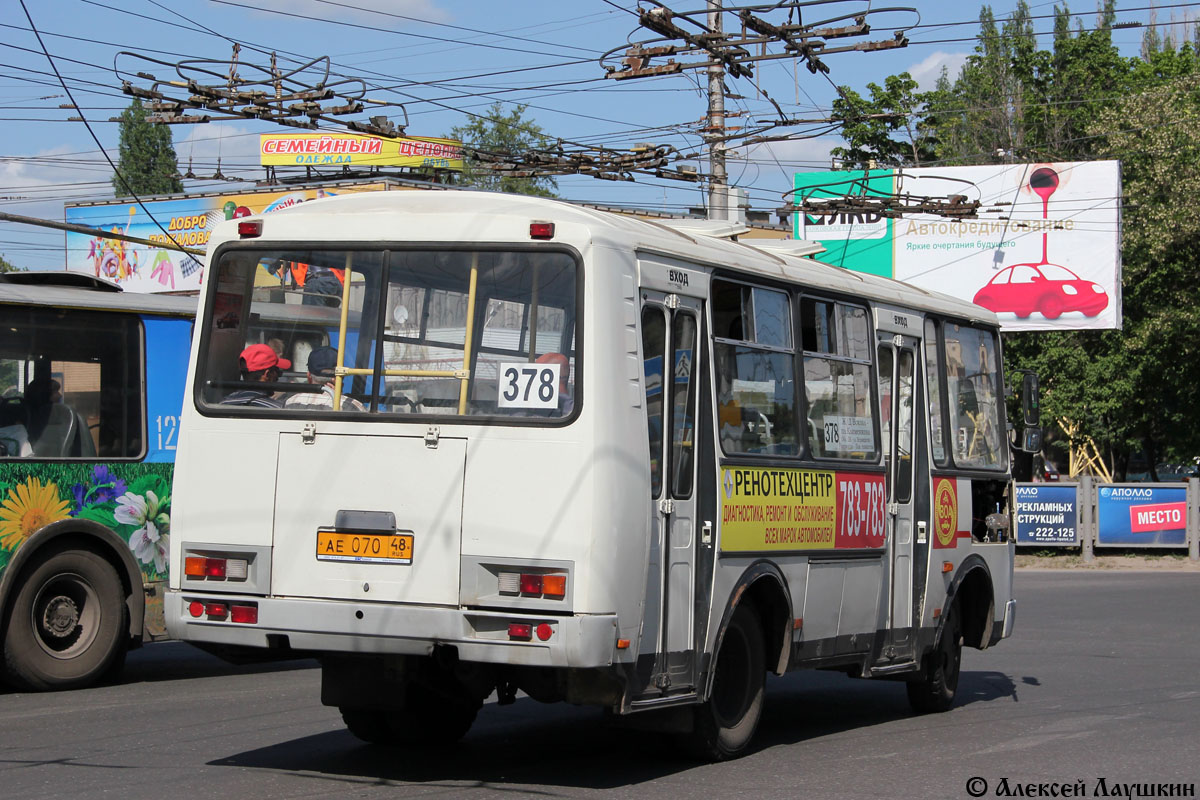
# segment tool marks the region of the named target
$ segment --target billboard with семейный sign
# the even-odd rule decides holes
[[[260,134],[260,164],[266,166],[386,166],[463,171],[462,143],[451,139],[424,137],[377,137],[348,133],[323,132],[319,133],[274,133]]]

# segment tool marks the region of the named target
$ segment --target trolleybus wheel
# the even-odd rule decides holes
[[[7,619],[3,650],[7,677],[17,687],[28,690],[70,689],[84,687],[106,676],[112,676],[122,663],[127,640],[122,584],[115,569],[103,558],[89,550],[66,550],[47,554],[34,561],[18,584]]]
[[[938,646],[924,657],[922,679],[906,683],[908,698],[913,709],[919,713],[942,712],[949,710],[954,703],[960,672],[963,640],[959,618],[958,603],[953,603],[950,608]]]
[[[696,708],[694,729],[687,743],[688,749],[692,754],[708,760],[719,761],[741,756],[752,738],[762,714],[765,686],[765,647],[761,626],[752,606],[743,602],[735,611],[726,631],[717,656],[712,690],[708,700]]]

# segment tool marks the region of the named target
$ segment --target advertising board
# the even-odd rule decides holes
[[[1134,547],[1162,547],[1181,548],[1187,546],[1187,489],[1184,484],[1177,487],[1142,484],[1106,484],[1098,488],[1096,510],[1097,546]]]
[[[215,226],[223,221],[256,214],[270,214],[319,197],[365,191],[377,191],[389,188],[383,181],[337,185],[326,188],[273,189],[142,201],[144,206],[128,200],[65,207],[66,222],[156,241],[168,242],[168,235],[181,246],[203,250]],[[126,291],[147,293],[191,291],[199,290],[203,271],[201,261],[187,253],[69,231],[66,235],[67,269],[94,275],[117,283]]]
[[[1017,483],[1016,488],[1016,544],[1021,545],[1058,546],[1079,546],[1078,518],[1078,484],[1058,483]]]
[[[319,133],[278,133],[260,134],[260,163],[264,166],[386,166],[463,171],[462,142],[445,138],[411,137],[384,138],[348,133],[323,132]]]
[[[1115,161],[1097,161],[805,173],[795,174],[795,202],[854,195],[903,201],[904,197],[942,199],[958,194],[981,203],[975,219],[951,219],[930,214],[905,214],[892,219],[874,212],[842,213],[830,216],[796,213],[794,237],[818,242],[827,249],[816,259],[849,269],[881,275],[974,302],[997,313],[1006,331],[1121,328],[1120,195],[1120,164]]]

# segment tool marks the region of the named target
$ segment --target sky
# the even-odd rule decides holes
[[[603,62],[618,66],[630,42],[654,42],[659,36],[638,26],[637,0],[354,0],[0,0],[0,212],[62,221],[64,204],[112,199],[111,180],[119,133],[115,118],[131,101],[121,88],[194,77],[212,84],[228,73],[235,42],[242,77],[275,61],[284,70],[311,63],[299,76],[317,84],[328,60],[329,81],[387,103],[376,110],[413,136],[443,136],[497,102],[526,105],[525,116],[571,151],[586,146],[626,150],[640,143],[673,146],[703,173],[709,171],[700,130],[707,111],[707,80],[702,71],[621,81],[606,78]],[[908,0],[911,11],[871,14],[872,33],[851,42],[886,40],[906,29],[909,45],[898,50],[828,54],[829,76],[814,75],[790,58],[762,62],[753,78],[728,78],[727,125],[749,130],[779,117],[768,95],[790,119],[815,119],[828,115],[839,84],[867,94],[866,84],[906,70],[929,89],[944,67],[953,78],[975,48],[979,4]],[[785,204],[796,173],[830,169],[829,150],[841,141],[826,124],[787,127],[792,139],[730,150],[729,182],[746,190],[753,209],[771,211]],[[248,187],[212,179],[215,173],[254,182],[266,178],[258,159],[258,134],[292,131],[267,122],[241,120],[170,126],[181,169],[203,177],[185,180],[185,192],[207,192]],[[589,176],[559,177],[557,193],[568,200],[678,212],[704,205],[704,189],[695,184],[643,175],[635,182],[600,181]],[[0,254],[19,267],[62,269],[64,234],[48,229],[0,221]],[[1196,17],[1200,3],[1159,3],[1118,1],[1118,22],[1159,23]],[[863,10],[869,2],[830,2],[805,8],[803,21],[811,23]],[[1143,28],[1115,30],[1114,40],[1126,56],[1138,53]],[[1036,32],[1051,32],[1054,2],[1030,2]],[[1086,28],[1095,24],[1094,1],[1070,6]],[[669,7],[679,13],[703,10],[703,0],[681,0]],[[1006,17],[1016,2],[992,2],[996,17]],[[760,14],[775,25],[787,23],[786,11]],[[726,14],[726,31],[736,23]],[[682,54],[684,64],[700,59]]]

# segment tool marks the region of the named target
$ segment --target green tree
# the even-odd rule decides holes
[[[184,188],[178,174],[177,158],[168,126],[156,125],[146,121],[146,113],[140,99],[136,98],[121,114],[120,123],[119,158],[116,172],[111,179],[116,196],[163,194],[181,192]]]
[[[527,105],[516,105],[511,112],[505,114],[503,104],[497,101],[482,115],[472,117],[466,125],[453,128],[448,137],[464,142],[465,166],[461,181],[462,185],[503,192],[555,198],[557,185],[555,178],[547,176],[527,177],[499,176],[474,154],[483,154],[504,157],[524,154],[528,151],[547,148],[550,143],[540,127],[524,117]]]
[[[15,266],[2,255],[0,255],[0,273],[20,271],[20,268]]]
[[[870,168],[872,162],[879,166],[918,166],[934,158],[932,130],[922,122],[918,112],[924,104],[923,96],[916,92],[917,82],[907,72],[886,77],[883,88],[873,82],[866,85],[872,96],[867,100],[849,87],[839,87],[840,97],[834,101],[832,119],[841,123],[844,137],[850,146],[832,148],[831,154],[843,160],[847,168]]]

